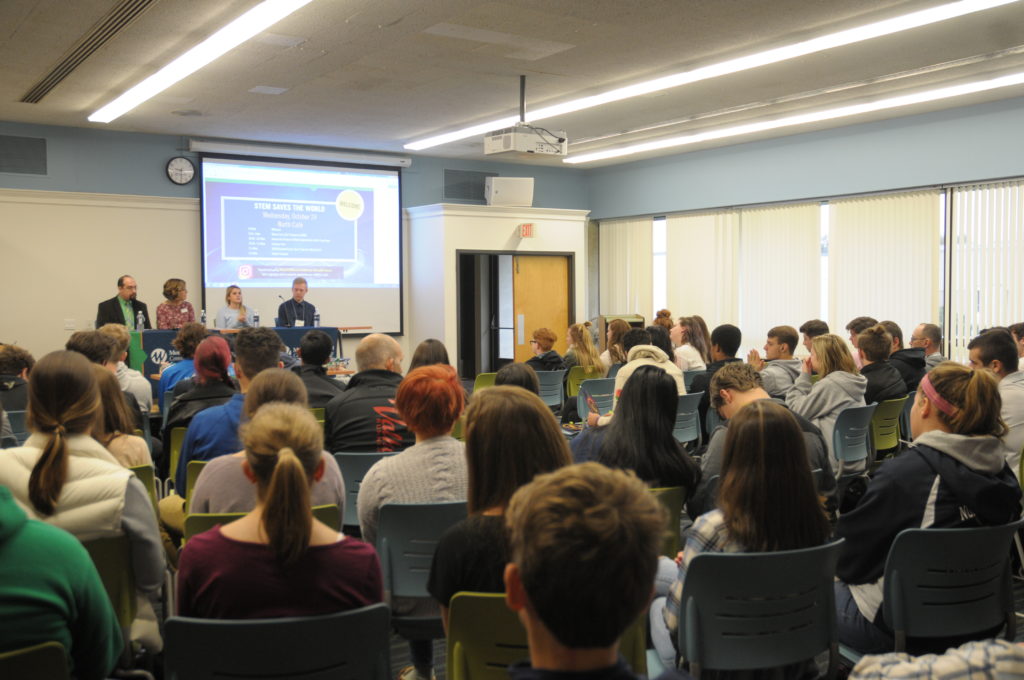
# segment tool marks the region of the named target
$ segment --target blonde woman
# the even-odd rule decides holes
[[[603,373],[607,372],[601,361],[599,353],[593,342],[590,330],[590,321],[571,325],[567,333],[569,348],[563,359],[567,371],[575,366],[581,366],[588,370],[600,367]]]
[[[214,320],[215,327],[225,329],[236,329],[249,327],[253,326],[253,312],[242,303],[242,292],[239,286],[231,285],[226,289],[225,300],[227,304],[219,310]]]

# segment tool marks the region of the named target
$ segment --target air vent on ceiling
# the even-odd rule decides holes
[[[24,174],[47,175],[46,139],[4,135],[0,135],[0,172]]]
[[[443,183],[443,200],[452,200],[473,201],[485,204],[485,178],[498,176],[498,173],[445,169]]]
[[[84,61],[152,6],[158,0],[123,0],[93,27],[92,31],[82,37],[76,45],[66,53],[59,63],[27,92],[20,101],[26,103],[38,103],[77,68]]]

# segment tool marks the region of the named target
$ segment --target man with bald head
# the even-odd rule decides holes
[[[361,341],[355,352],[357,370],[342,393],[332,399],[325,408],[325,430],[327,446],[332,453],[350,451],[364,451],[393,452],[402,450],[415,443],[415,436],[407,429],[394,404],[396,392],[402,379],[401,368],[403,354],[399,345],[392,337],[381,334],[370,334]]]

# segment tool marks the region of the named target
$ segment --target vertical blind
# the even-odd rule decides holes
[[[600,270],[600,309],[602,314],[641,314],[649,321],[653,318],[652,301],[652,222],[651,218],[600,221],[599,226]]]
[[[901,327],[906,345],[915,326],[923,322],[938,323],[940,280],[939,244],[940,216],[940,191],[932,190],[830,201],[828,261],[829,265],[829,324],[835,334],[846,335],[842,330],[850,320],[858,316],[870,316],[880,320],[893,320]]]
[[[951,359],[966,362],[968,354],[967,344],[980,330],[998,325],[1006,325],[1024,320],[1024,203],[1024,182],[1017,181],[955,187],[951,192],[949,299],[948,345]]]
[[[821,307],[820,248],[820,205],[815,203],[740,210],[739,325],[743,338],[742,347],[746,350],[753,348],[761,351],[769,329],[779,325],[789,325],[797,328],[806,321],[818,317]]]
[[[667,297],[668,307],[676,317],[698,315],[703,317],[710,328],[723,323],[737,324],[739,320],[737,265],[739,253],[739,216],[737,210],[720,212],[669,216],[667,220]]]

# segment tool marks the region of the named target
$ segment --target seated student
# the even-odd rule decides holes
[[[569,327],[567,334],[569,348],[563,360],[566,368],[565,382],[568,383],[569,371],[576,366],[580,366],[588,371],[597,371],[597,377],[604,377],[608,371],[601,361],[599,352],[594,344],[590,330],[591,322],[583,322]],[[566,398],[563,403],[560,418],[561,422],[575,422],[579,420],[578,406],[576,398]]]
[[[17,345],[0,344],[0,405],[7,411],[25,411],[28,401],[28,376],[34,365],[35,361],[30,353]]]
[[[565,366],[562,358],[553,347],[558,338],[554,332],[546,328],[541,328],[534,331],[530,342],[534,356],[524,362],[536,371],[564,370]]]
[[[158,652],[162,647],[153,604],[158,603],[165,567],[164,552],[148,492],[140,481],[91,436],[102,408],[94,371],[88,360],[76,351],[56,351],[37,361],[29,379],[28,427],[32,433],[22,447],[6,449],[0,457],[0,484],[8,488],[18,504],[34,519],[39,519],[85,539],[126,535],[130,541],[139,613],[133,633],[150,651]]]
[[[192,377],[195,372],[193,359],[197,347],[207,335],[207,330],[201,323],[191,322],[181,327],[172,343],[173,347],[179,351],[182,360],[165,367],[161,370],[157,391],[158,405],[163,411],[165,402],[165,393],[172,389],[178,381]]]
[[[450,364],[449,357],[446,347],[440,340],[429,338],[419,343],[414,351],[408,370],[411,371],[422,366],[438,364]]]
[[[357,506],[362,537],[368,542],[375,545],[381,507],[387,504],[436,503],[466,500],[467,472],[464,445],[450,436],[453,425],[463,411],[465,392],[453,367],[441,364],[414,369],[399,385],[395,400],[398,412],[416,439],[414,445],[395,455],[384,458],[373,465],[364,477],[358,493]],[[410,655],[413,665],[404,669],[400,675],[403,680],[424,680],[432,676],[433,648],[431,640],[409,640]],[[401,613],[422,616],[438,615],[435,601],[412,600],[392,603],[393,609]]]
[[[623,335],[622,344],[627,360],[615,376],[614,392],[616,401],[624,386],[634,371],[643,366],[655,366],[667,373],[676,383],[678,396],[686,393],[685,382],[681,371],[664,351],[652,344],[650,332],[644,329],[631,329]],[[611,421],[611,413],[598,419],[591,414],[588,418],[588,423],[604,425]]]
[[[306,407],[295,404],[271,403],[263,405],[241,430],[245,447],[244,474],[256,488],[258,501],[254,509],[240,519],[190,538],[180,556],[177,597],[179,615],[206,618],[238,619],[322,615],[370,605],[383,600],[381,568],[376,552],[369,544],[344,535],[317,520],[312,513],[309,487],[324,475],[323,430]]]
[[[930,370],[947,359],[941,354],[942,332],[937,324],[927,323],[921,323],[916,327],[911,336],[909,343],[911,348],[922,348],[925,354],[926,370]]]
[[[98,332],[111,338],[115,343],[114,355],[112,362],[115,367],[115,374],[122,391],[132,394],[138,403],[141,412],[148,416],[152,408],[153,402],[153,392],[151,383],[142,373],[129,367],[125,364],[130,343],[130,333],[123,324],[110,323],[98,328]]]
[[[1009,465],[1015,474],[1019,474],[1019,464],[1022,448],[1024,448],[1024,373],[1016,370],[1015,349],[1011,334],[1001,329],[994,329],[983,333],[970,341],[968,345],[971,370],[986,370],[996,377],[1001,401],[1000,415],[1008,430],[1003,439]]]
[[[109,598],[89,555],[77,539],[65,531],[27,517],[25,512],[15,501],[7,488],[0,486],[0,612],[0,654],[50,641],[60,642],[68,656],[68,670],[71,676],[83,680],[100,680],[112,672],[123,647],[123,637]]]
[[[743,408],[752,403],[772,399],[762,385],[763,374],[758,372],[750,364],[732,363],[721,368],[711,380],[711,407],[719,412],[723,420],[720,426],[713,431],[705,453],[701,458],[702,477],[697,491],[688,502],[689,515],[694,518],[713,509],[715,500],[711,495],[712,477],[721,475],[726,441],[730,419]],[[828,450],[819,428],[802,416],[792,413],[801,430],[810,470],[822,472],[813,476],[818,494],[824,498],[826,509],[832,509],[835,505],[836,484]]]
[[[812,319],[800,326],[799,331],[802,336],[802,344],[810,353],[813,338],[830,333],[828,323],[818,319]]]
[[[334,346],[329,336],[321,330],[310,330],[303,335],[299,349],[300,365],[293,366],[291,370],[296,373],[304,384],[308,395],[308,405],[312,408],[325,408],[328,402],[344,390],[344,385],[328,376],[324,366],[330,358]]]
[[[848,323],[845,328],[850,334],[849,339],[855,351],[857,348],[858,336],[864,330],[870,327],[877,325],[878,321],[871,317],[863,316],[855,318]],[[859,355],[854,351],[853,361],[858,369],[861,367]]]
[[[999,417],[1000,400],[996,379],[986,371],[974,371],[948,361],[932,370],[921,381],[910,416],[913,446],[879,468],[857,506],[840,517],[835,534],[846,539],[837,567],[838,581],[835,586],[840,642],[864,653],[878,653],[893,649],[893,638],[882,622],[882,577],[887,556],[897,533],[908,528],[950,528],[1005,524],[1020,517],[1021,486],[1007,465],[1002,440],[1006,428]],[[960,641],[942,641],[941,650]],[[984,638],[992,632],[979,632]]]
[[[793,415],[778,402],[762,399],[753,401],[737,411],[730,420],[725,440],[721,482],[717,508],[697,519],[687,538],[685,548],[677,557],[678,571],[666,597],[656,597],[650,609],[651,636],[658,654],[667,667],[676,667],[676,643],[682,594],[688,568],[695,556],[707,552],[764,552],[805,548],[823,544],[829,539],[830,527],[817,496],[807,462],[803,434]],[[664,557],[659,571],[676,572],[671,561]],[[787,673],[781,677],[795,677]]]
[[[706,422],[707,412],[710,401],[709,389],[711,378],[721,367],[729,363],[742,361],[736,355],[742,340],[742,335],[739,328],[730,324],[724,324],[715,328],[711,335],[710,342],[710,355],[712,362],[708,364],[704,374],[697,374],[690,386],[690,393],[704,392],[699,407],[700,424],[704,441],[708,441],[708,434],[706,430]]]
[[[517,387],[503,386],[482,390],[473,396],[466,411],[467,422],[465,448],[468,477],[467,505],[469,516],[449,529],[440,540],[434,555],[427,588],[441,608],[442,620],[447,631],[448,605],[453,595],[459,591],[504,592],[503,572],[509,559],[504,514],[512,493],[539,474],[552,471],[571,463],[565,438],[550,411],[536,395]]]
[[[1024,370],[1024,322],[1021,322],[1010,325],[1009,328],[1017,347],[1018,357],[1018,370]]]
[[[628,322],[622,319],[614,319],[608,323],[606,335],[606,345],[607,349],[601,353],[600,358],[606,369],[610,369],[613,364],[618,364],[625,363],[626,359],[625,351],[622,346],[622,338],[631,328]]]
[[[122,466],[129,467],[153,464],[148,445],[144,439],[133,434],[134,425],[131,414],[123,398],[120,386],[115,376],[107,368],[92,364],[92,369],[96,379],[101,401],[101,409],[91,433],[92,437],[107,449]]]
[[[700,322],[696,321],[701,317],[679,317],[677,325],[670,330],[670,338],[675,348],[673,359],[681,371],[694,370],[705,370],[709,360],[706,340],[701,330]]]
[[[248,512],[257,505],[256,489],[244,473],[243,463],[246,455],[244,451],[218,457],[207,463],[197,479],[190,498],[189,513],[227,513]],[[302,382],[295,374],[280,368],[262,370],[251,383],[244,399],[243,420],[251,420],[262,405],[273,402],[294,404],[307,408],[306,391]],[[333,456],[324,451],[322,455],[324,468],[324,474],[313,482],[311,489],[311,502],[313,506],[335,504],[343,511],[345,504],[345,488],[341,473]]]
[[[593,463],[585,463],[541,475],[514,493],[506,513],[511,559],[504,572],[506,603],[519,616],[527,635],[531,661],[511,666],[508,673],[512,679],[580,679],[625,680],[637,677],[619,657],[619,640],[649,603],[667,513],[643,483],[630,473]],[[580,574],[586,574],[585,584],[580,581]]]
[[[789,326],[777,326],[768,331],[766,343],[764,347],[765,355],[763,360],[755,348],[748,353],[747,362],[761,373],[763,389],[772,397],[784,400],[800,372],[802,361],[793,357],[797,340],[797,330]]]
[[[676,383],[667,372],[656,366],[641,366],[634,372],[623,388],[617,407],[617,414],[607,427],[594,460],[609,467],[634,471],[639,478],[653,488],[666,487],[683,487],[687,498],[694,492],[700,479],[700,469],[673,436],[678,395]]]
[[[908,388],[900,373],[891,363],[888,358],[892,347],[892,338],[883,325],[879,324],[861,332],[858,337],[858,351],[861,361],[861,374],[867,381],[864,398],[866,404],[877,403],[888,400],[901,398],[907,395]]]
[[[174,399],[167,411],[166,422],[163,431],[163,440],[169,444],[171,431],[175,428],[188,427],[196,414],[208,408],[226,403],[238,392],[228,372],[231,362],[231,352],[227,342],[221,335],[212,335],[201,341],[195,351],[194,362],[196,375],[193,379],[181,381],[175,386],[175,391],[187,382],[191,382],[192,386]],[[165,459],[163,468],[168,464]]]
[[[65,344],[65,349],[81,354],[94,364],[102,366],[112,372],[116,371],[115,365],[116,355],[116,341],[107,335],[96,331],[77,331],[70,336]],[[137,400],[132,393],[122,391],[123,399],[127,404],[132,415],[135,428],[144,429],[143,414]]]
[[[920,380],[928,369],[926,364],[925,349],[918,347],[904,348],[902,329],[894,322],[888,320],[880,322],[892,338],[892,349],[889,359],[893,366],[900,372],[909,391],[915,391]]]
[[[795,413],[804,417],[821,430],[832,460],[837,460],[832,442],[835,423],[840,412],[847,407],[865,405],[864,397],[867,381],[858,371],[845,342],[836,335],[827,334],[814,338],[810,357],[804,360],[802,373],[787,396],[786,405]],[[862,470],[866,464],[862,461],[858,463],[836,464],[834,472],[838,475]],[[812,383],[810,378],[812,371],[822,377],[816,382]]]
[[[536,372],[528,364],[520,363],[508,363],[496,372],[495,379],[495,386],[506,385],[517,386],[539,395],[539,382]]]

